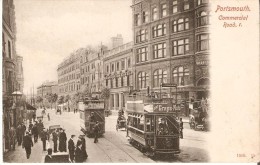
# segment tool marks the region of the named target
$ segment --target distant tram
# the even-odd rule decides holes
[[[97,120],[99,123],[100,130],[99,134],[100,136],[104,134],[105,132],[105,116],[104,101],[102,100],[86,100],[83,102],[79,102],[80,121],[80,123],[81,131],[89,137],[93,136],[93,127],[96,123]]]
[[[127,101],[126,105],[127,119],[127,135],[130,139],[130,143],[136,147],[145,154],[150,157],[155,157],[161,154],[167,154],[172,155],[180,153],[179,144],[179,124],[175,116],[176,112],[174,110],[173,106],[163,102],[157,103],[154,102],[150,103],[143,103],[143,100],[135,100],[133,101]]]

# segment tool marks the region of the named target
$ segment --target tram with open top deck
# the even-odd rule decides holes
[[[93,136],[94,135],[94,131],[93,128],[96,123],[96,121],[98,121],[100,130],[99,133],[100,136],[104,134],[105,132],[105,116],[104,101],[102,100],[93,100],[88,99],[90,100],[85,100],[78,103],[80,115],[80,123],[81,131],[87,135],[89,137]]]
[[[145,154],[150,157],[155,157],[160,154],[167,154],[172,155],[180,153],[179,144],[179,124],[176,118],[176,110],[172,104],[161,101],[146,103],[142,100],[134,99],[136,100],[128,101],[126,102],[127,124],[127,135],[130,139],[129,138],[130,143],[136,147]]]

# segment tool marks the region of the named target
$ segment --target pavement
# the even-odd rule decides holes
[[[181,153],[174,157],[168,158],[160,158],[156,160],[151,159],[135,148],[129,144],[128,139],[126,136],[126,131],[123,129],[116,131],[117,110],[110,115],[110,116],[105,118],[106,122],[105,130],[106,130],[105,134],[100,138],[98,143],[93,143],[94,139],[86,137],[86,149],[89,156],[85,162],[88,163],[153,163],[186,162],[208,162],[207,140],[208,132],[196,131],[189,129],[189,124],[184,122],[184,138],[180,140],[180,147]],[[58,124],[65,128],[68,140],[73,133],[77,137],[83,133],[80,130],[80,122],[79,113],[74,114],[73,112],[63,112],[62,115],[56,115],[54,110],[47,110],[47,113],[50,113],[51,120],[49,122],[45,116],[43,120],[46,129],[50,125],[54,125]],[[40,140],[39,142],[34,145],[30,159],[26,159],[25,150],[20,146],[16,147],[16,151],[11,151],[5,154],[4,155],[4,162],[29,163],[38,163],[43,162],[44,157],[46,154],[46,152],[42,151],[42,144]],[[39,110],[36,112],[40,112]]]

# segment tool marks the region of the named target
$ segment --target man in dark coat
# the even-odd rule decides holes
[[[41,120],[40,120],[38,124],[37,123],[38,133],[41,133],[43,130],[44,126]]]
[[[35,144],[38,140],[39,132],[38,131],[37,124],[35,123],[32,129],[32,133],[34,137],[34,142]]]
[[[44,163],[52,163],[52,149],[50,148],[46,151],[48,151],[48,153],[45,157],[45,159]]]
[[[26,127],[22,121],[21,129],[22,127],[22,139],[25,135],[26,129]]]
[[[84,153],[84,158],[87,159],[88,157],[88,155],[86,151],[86,146],[85,135],[80,135],[79,138],[82,143],[82,150]]]
[[[47,129],[44,129],[41,134],[41,138],[43,145],[43,151],[46,151],[46,140],[48,140],[48,134],[46,130]]]
[[[77,147],[75,153],[75,161],[76,163],[80,163],[84,162],[85,158],[84,157],[84,153],[82,149],[82,142],[79,141],[79,143],[77,143]]]
[[[75,136],[76,135],[71,135],[71,137],[69,141],[68,142],[68,146],[69,154],[71,162],[74,162],[75,150],[75,145],[73,140]]]
[[[23,134],[22,136],[22,128],[20,123],[17,127],[16,132],[18,144],[20,146],[22,142],[23,139],[22,138]]]
[[[94,135],[95,139],[94,137],[94,143],[97,143],[98,141],[98,135],[100,130],[99,123],[97,120],[96,123],[93,128],[94,130]]]
[[[27,159],[29,159],[31,152],[31,148],[33,145],[32,139],[29,134],[29,132],[26,132],[26,136],[24,136],[23,141],[22,147],[25,148],[26,152]]]
[[[183,122],[181,117],[180,120],[179,126],[180,132],[180,138],[183,139]]]
[[[30,121],[28,130],[29,130],[30,133],[33,127],[33,125],[31,121]]]
[[[67,139],[66,134],[64,128],[60,134],[59,139],[59,151],[62,152],[66,152],[67,151],[66,144]]]
[[[52,135],[53,137],[54,149],[54,153],[58,152],[57,151],[57,147],[58,135],[57,131],[59,130],[56,131],[53,131]]]

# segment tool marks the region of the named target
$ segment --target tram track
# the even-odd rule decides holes
[[[121,151],[130,157],[135,163],[139,163],[136,159],[127,152],[121,147],[115,144],[113,141],[109,140],[110,139],[104,136],[101,138],[105,139],[114,146]],[[105,150],[101,147],[99,145],[97,146],[105,152]],[[109,157],[111,161],[113,160]],[[106,155],[108,156],[107,152]],[[120,141],[121,143],[121,140]]]

